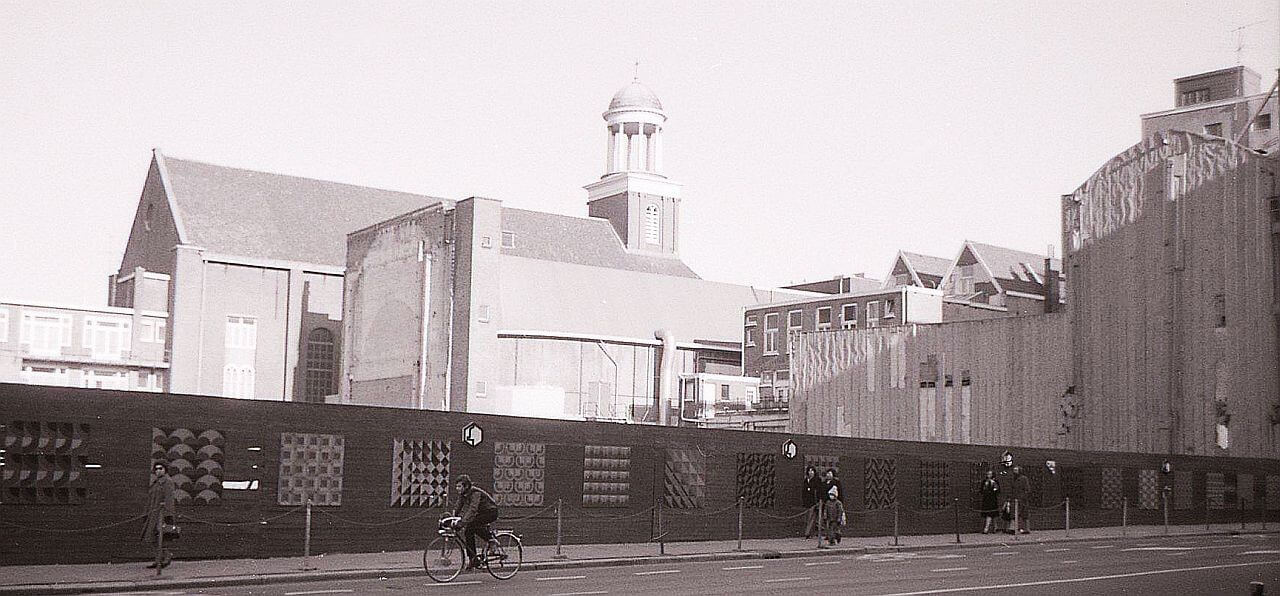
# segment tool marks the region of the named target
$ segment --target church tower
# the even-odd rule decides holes
[[[588,215],[611,221],[628,251],[659,256],[678,256],[677,234],[678,230],[680,185],[667,179],[662,172],[662,148],[663,127],[667,117],[657,96],[637,78],[616,93],[603,115],[607,125],[608,136],[605,173],[600,180],[584,186],[588,193]]]

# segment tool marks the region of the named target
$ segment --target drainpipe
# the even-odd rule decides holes
[[[658,393],[659,415],[659,425],[667,426],[668,413],[673,396],[675,375],[676,359],[677,355],[675,338],[669,330],[662,329],[655,332],[655,338],[661,341],[662,354],[659,366],[659,382]]]

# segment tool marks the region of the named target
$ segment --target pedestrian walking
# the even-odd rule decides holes
[[[822,498],[823,515],[828,544],[833,545],[838,544],[842,537],[842,528],[846,520],[843,502],[844,494],[841,481],[836,477],[835,469],[829,468],[825,471]]]
[[[824,481],[818,474],[816,467],[812,466],[807,466],[804,474],[802,490],[802,503],[806,509],[804,534],[805,538],[811,538],[817,529],[818,517],[818,506],[821,494],[825,487]]]
[[[1015,511],[1014,528],[1009,533],[1018,532],[1024,534],[1029,534],[1031,487],[1029,477],[1022,474],[1020,466],[1013,466],[1012,471],[1013,476],[1011,485],[1012,498],[1016,506]]]
[[[980,514],[984,521],[982,534],[987,534],[993,532],[995,519],[999,513],[999,507],[1000,487],[992,470],[988,469],[980,486],[981,503]]]
[[[142,533],[142,543],[158,547],[161,533],[164,525],[173,523],[176,514],[175,501],[175,485],[173,480],[167,473],[167,463],[157,461],[153,466],[148,493],[148,505]],[[147,568],[166,567],[171,563],[171,551],[164,549],[159,560],[148,565]]]

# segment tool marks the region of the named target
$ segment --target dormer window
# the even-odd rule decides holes
[[[650,204],[645,207],[644,220],[644,239],[646,243],[655,245],[660,244],[661,237],[660,224],[660,210],[658,205]]]

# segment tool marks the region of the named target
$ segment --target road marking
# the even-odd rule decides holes
[[[963,558],[967,556],[963,554],[946,554],[942,555],[938,555],[933,558],[940,559],[946,559]]]
[[[636,572],[633,574],[638,576],[645,575],[649,575],[668,574],[679,573],[682,571],[678,569],[671,569],[667,570],[661,570],[640,572]]]
[[[1259,550],[1255,551],[1248,551],[1240,553],[1238,554],[1242,555],[1248,555],[1271,554],[1280,554],[1280,550]]]
[[[1100,545],[1098,546],[1092,546],[1089,548],[1094,549],[1108,549],[1116,547],[1113,545]]]
[[[948,588],[921,591],[880,594],[876,596],[920,596],[932,594],[938,594],[992,590],[1004,590],[1015,588],[1085,582],[1094,581],[1176,573],[1183,572],[1212,570],[1253,566],[1280,564],[1280,559],[1264,561],[1169,569],[1066,579],[1046,580],[1029,582]]]
[[[931,572],[947,572],[962,571],[966,571],[970,569],[969,567],[955,567],[953,568],[948,568],[932,569]]]
[[[584,596],[595,595],[608,594],[608,591],[585,591],[583,592],[579,592],[559,593],[553,594],[550,596]]]
[[[840,561],[823,561],[821,562],[807,562],[803,564],[806,566],[832,565],[840,564]]]
[[[765,567],[762,565],[744,565],[746,566],[722,567],[722,570],[739,570],[758,569],[762,569]]]
[[[1138,547],[1123,549],[1124,552],[1133,551],[1177,551],[1200,550],[1232,548],[1232,546],[1230,545],[1221,545],[1217,546],[1182,547],[1160,547],[1156,546]]]
[[[542,577],[534,578],[533,581],[548,581],[567,580],[571,580],[584,579],[587,577],[584,575],[578,575],[574,576],[568,576],[546,577]]]
[[[773,583],[793,581],[809,581],[812,579],[809,577],[795,577],[791,578],[785,578],[771,579],[763,580],[763,583]]]
[[[479,580],[471,580],[469,581],[454,582],[444,583],[435,582],[423,585],[426,587],[443,587],[448,586],[471,585],[481,584],[482,582]]]
[[[1066,552],[1071,550],[1068,548],[1050,548],[1052,549],[1047,549],[1043,552]]]
[[[998,551],[1000,552],[996,552],[990,553],[994,556],[1011,555],[1016,555],[1018,551]]]
[[[1078,560],[1064,560],[1060,562],[1063,564],[1069,564],[1078,563]]]
[[[286,592],[284,596],[301,596],[306,595],[327,594],[350,593],[355,591],[352,589],[328,589],[326,590],[300,591],[292,592]]]

